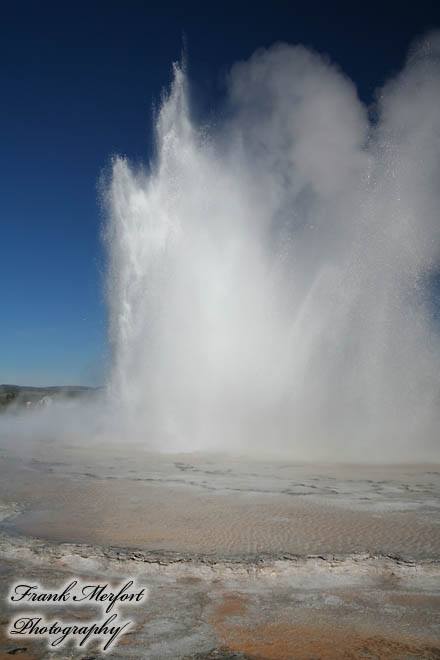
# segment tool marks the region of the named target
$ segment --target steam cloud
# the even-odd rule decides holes
[[[121,423],[118,431],[158,449],[250,449],[283,450],[302,457],[371,458],[419,458],[438,455],[440,344],[433,311],[432,282],[439,263],[440,157],[440,34],[429,34],[411,52],[403,72],[379,91],[376,121],[370,121],[351,81],[325,59],[303,47],[278,44],[234,65],[228,79],[228,100],[218,125],[198,127],[191,121],[186,70],[175,64],[173,85],[157,116],[157,158],[148,171],[135,170],[124,158],[115,158],[107,194],[108,212],[107,240],[110,262],[108,293],[114,360],[109,389]]]
[[[285,452],[294,457],[355,460],[419,460],[439,457],[440,340],[433,286],[440,262],[440,33],[429,34],[413,48],[402,73],[379,90],[374,120],[370,120],[352,82],[326,59],[303,47],[278,44],[234,65],[229,75],[227,101],[214,126],[196,126],[191,118],[187,77],[184,67],[175,64],[173,84],[156,118],[157,154],[148,170],[134,168],[123,158],[115,158],[105,194],[108,217],[105,234],[109,257],[108,294],[113,361],[108,386],[109,410],[105,435],[139,441],[148,448],[169,451],[194,449]]]

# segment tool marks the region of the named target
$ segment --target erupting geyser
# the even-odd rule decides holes
[[[235,65],[229,75],[227,101],[214,126],[198,127],[192,122],[185,67],[174,66],[174,81],[157,117],[157,154],[147,171],[135,169],[124,159],[116,158],[106,192],[108,211],[106,237],[109,253],[108,295],[114,359],[109,385],[113,412],[112,429],[155,450],[226,449],[284,451],[303,458],[396,459],[438,457],[440,346],[433,287],[440,262],[440,35],[430,34],[414,48],[402,73],[380,90],[374,120],[370,121],[351,81],[329,62],[306,48],[279,44]]]

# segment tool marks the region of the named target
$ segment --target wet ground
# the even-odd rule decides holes
[[[311,465],[215,455],[153,455],[128,447],[60,447],[53,443],[23,448],[5,447],[0,462],[0,501],[2,505],[1,559],[2,631],[0,658],[104,658],[97,644],[81,650],[69,646],[55,652],[38,640],[8,638],[6,632],[13,613],[4,598],[13,581],[24,578],[56,587],[79,575],[100,582],[135,577],[149,589],[149,599],[134,610],[136,624],[109,653],[111,657],[152,660],[171,659],[257,658],[270,660],[396,659],[440,658],[440,466],[424,465],[367,466],[341,465]],[[94,612],[64,607],[52,615],[87,620]]]

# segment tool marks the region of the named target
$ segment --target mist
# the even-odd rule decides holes
[[[378,458],[438,456],[439,363],[440,347],[432,282],[439,264],[440,36],[431,33],[413,47],[402,72],[377,92],[377,104],[370,111],[359,101],[354,84],[327,59],[301,46],[278,44],[234,65],[227,79],[227,100],[213,125],[197,126],[192,120],[186,67],[175,64],[172,88],[163,103],[156,120],[157,156],[148,169],[137,169],[124,158],[115,158],[106,196],[108,219],[106,238],[110,262],[108,296],[114,361],[109,384],[110,394],[119,412],[119,432],[160,450],[202,449],[281,450],[303,457]]]
[[[439,308],[435,285],[440,265],[440,33],[430,33],[413,46],[402,71],[377,91],[375,106],[368,108],[359,101],[355,84],[326,58],[302,46],[277,44],[235,64],[227,76],[226,98],[211,124],[194,122],[186,64],[174,64],[173,81],[155,118],[156,152],[149,166],[139,167],[117,156],[102,190],[105,215],[104,239],[108,256],[107,294],[112,358],[105,403],[99,404],[99,431],[90,427],[90,435],[119,442],[136,442],[150,451],[225,451],[281,453],[303,460],[439,460],[440,349]]]

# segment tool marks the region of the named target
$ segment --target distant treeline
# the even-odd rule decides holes
[[[91,395],[100,390],[102,388],[96,388],[84,386],[56,386],[42,387],[22,386],[3,384],[0,387],[0,411],[3,411],[13,404],[19,406],[24,406],[31,407],[37,404],[50,402],[54,400],[79,398]]]

